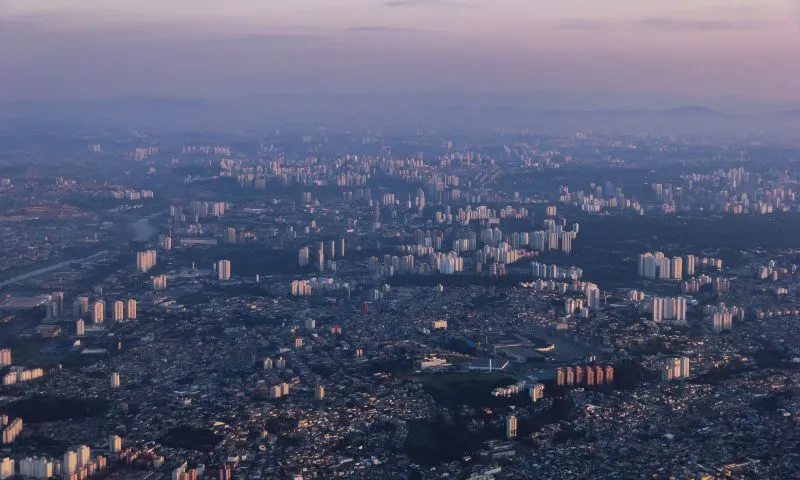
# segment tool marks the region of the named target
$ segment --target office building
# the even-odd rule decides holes
[[[219,281],[226,281],[230,280],[231,276],[231,265],[229,260],[220,260],[217,264],[217,272]]]
[[[113,303],[112,314],[112,320],[115,322],[120,322],[124,320],[124,313],[125,308],[124,301],[118,300]]]
[[[127,308],[127,319],[132,320],[136,320],[137,318],[137,303],[135,299],[128,299],[126,304]]]
[[[112,388],[119,388],[120,386],[120,374],[116,372],[115,372],[111,374],[111,376],[110,383]]]
[[[96,325],[104,323],[106,306],[104,300],[98,300],[93,304],[92,311],[92,323]]]
[[[512,439],[516,438],[518,433],[517,428],[517,417],[514,415],[508,415],[506,422],[506,436],[508,439]]]

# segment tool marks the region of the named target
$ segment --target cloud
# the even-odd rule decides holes
[[[559,24],[554,27],[558,30],[574,30],[578,31],[597,30],[601,29],[605,26],[603,23],[594,21],[574,21],[576,22],[571,22]]]
[[[468,3],[464,3],[456,0],[387,0],[382,4],[387,7],[422,7],[441,6],[464,7],[471,7],[472,5]]]
[[[639,26],[666,30],[711,31],[731,31],[754,30],[760,30],[771,27],[773,22],[752,20],[752,21],[701,20],[669,18],[653,18],[640,21],[636,23]]]
[[[384,26],[371,26],[361,26],[351,27],[347,29],[348,32],[361,33],[433,33],[433,30],[427,30],[411,28]]]

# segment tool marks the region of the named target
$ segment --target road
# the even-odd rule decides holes
[[[63,268],[72,263],[83,263],[91,261],[108,254],[108,251],[104,250],[87,257],[77,259],[73,259],[65,261],[19,275],[11,278],[0,283],[0,289],[10,285],[54,271]]]

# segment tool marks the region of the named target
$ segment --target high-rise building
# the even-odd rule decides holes
[[[162,275],[155,276],[151,278],[152,284],[154,290],[165,290],[167,287],[167,276],[162,274]]]
[[[595,374],[595,370],[590,366],[586,368],[586,385],[589,386],[594,386],[596,383]]]
[[[118,300],[113,303],[112,316],[112,320],[115,322],[120,322],[124,320],[124,301]]]
[[[668,364],[663,366],[662,371],[662,381],[672,381],[673,379],[674,371],[671,365]]]
[[[605,382],[609,384],[614,382],[614,377],[615,371],[613,366],[609,365],[605,367]]]
[[[660,322],[666,320],[673,320],[678,323],[686,323],[687,302],[685,297],[654,297],[651,304],[652,312],[652,317],[654,322]]]
[[[718,312],[713,314],[712,318],[713,330],[716,332],[720,332],[728,330],[732,330],[732,324],[733,316],[732,312],[726,312]]]
[[[662,381],[669,381],[688,378],[690,374],[690,361],[688,357],[683,357],[679,358],[673,358],[666,360],[666,361],[662,369]]]
[[[600,366],[598,365],[594,367],[595,373],[595,381],[597,385],[603,385],[604,383],[604,369]]]
[[[104,323],[106,306],[104,300],[98,300],[93,304],[92,313],[92,321],[95,325]]]
[[[237,242],[237,232],[235,228],[231,227],[229,227],[226,231],[226,236],[225,238],[227,243],[233,244]]]
[[[346,246],[346,242],[345,238],[340,238],[339,241],[338,249],[338,253],[339,257],[343,257],[345,256]]]
[[[12,478],[15,474],[15,463],[14,459],[8,457],[4,457],[0,462],[0,480],[6,480]]]
[[[690,361],[688,357],[681,357],[680,361],[681,369],[681,377],[684,378],[688,378],[690,375]]]
[[[12,352],[10,348],[4,348],[0,350],[0,367],[4,367],[12,365]]]
[[[321,241],[318,246],[317,255],[317,265],[320,272],[323,272],[325,269],[325,264],[324,245]]]
[[[157,259],[157,252],[154,250],[143,251],[137,252],[137,271],[141,273],[145,273],[152,269],[156,265]]]
[[[136,320],[137,318],[137,303],[135,299],[128,299],[127,302],[127,318],[130,320]]]
[[[274,385],[270,390],[270,398],[275,399],[281,398],[282,394],[282,390],[281,385]]]
[[[120,374],[116,372],[115,372],[111,374],[111,376],[110,383],[112,388],[119,388],[121,383]]]
[[[299,250],[298,255],[298,262],[299,266],[305,266],[309,264],[309,249],[308,247],[304,247]]]
[[[22,418],[16,418],[2,428],[2,445],[8,445],[13,443],[22,430],[23,426]]]
[[[219,260],[217,266],[218,281],[226,281],[230,280],[231,276],[231,266],[229,260]]]
[[[70,479],[72,475],[77,471],[78,467],[78,456],[76,452],[72,451],[69,451],[64,454],[61,467],[62,473],[64,479]]]
[[[53,477],[54,471],[53,462],[45,458],[36,457],[32,458],[29,457],[19,461],[19,472],[21,476],[41,480],[45,480]]]
[[[682,324],[686,323],[687,306],[687,302],[685,297],[679,297],[674,299],[675,301],[675,307],[674,311],[675,317],[675,321]]]
[[[545,387],[543,383],[537,383],[530,387],[529,392],[532,401],[535,403],[542,399],[544,395],[544,391]]]
[[[512,439],[516,438],[518,433],[517,426],[517,417],[514,415],[508,415],[506,422],[506,436],[508,439]]]
[[[325,389],[323,385],[317,384],[315,388],[315,399],[319,401],[319,400],[323,400],[325,396]]]
[[[113,453],[118,453],[122,451],[122,438],[117,435],[111,435],[109,438],[109,451]]]
[[[79,336],[84,336],[85,334],[85,324],[84,320],[80,319],[79,318],[76,322],[76,335]]]
[[[580,366],[576,366],[575,369],[575,382],[578,386],[579,385],[583,384],[584,380],[585,374],[584,368]]]
[[[305,322],[305,328],[311,330],[316,328],[316,323],[314,319],[306,319]]]
[[[671,260],[671,278],[675,280],[681,280],[683,277],[683,262],[681,257],[675,257]]]
[[[76,303],[77,309],[77,316],[82,317],[89,313],[89,297],[84,295],[77,297]]]
[[[586,295],[587,299],[588,307],[593,310],[599,310],[601,305],[600,300],[601,293],[599,287],[593,284],[589,284],[586,290]]]
[[[50,299],[48,305],[47,314],[48,318],[56,318],[62,315],[63,311],[64,301],[64,292],[55,292],[50,295]]]
[[[88,465],[91,461],[91,448],[85,445],[81,445],[81,446],[77,448],[78,466],[80,468]]]
[[[563,368],[558,368],[556,373],[556,377],[557,385],[561,386],[565,385],[566,380],[565,379],[565,372]]]
[[[695,274],[696,263],[697,261],[695,255],[687,255],[686,258],[685,267],[686,275],[689,277],[693,277]]]
[[[172,248],[172,236],[162,235],[160,241],[161,247],[166,251],[170,251]]]
[[[263,360],[263,369],[265,370],[269,370],[273,369],[273,360],[269,357],[265,357]]]
[[[575,381],[575,371],[573,367],[566,367],[565,371],[566,375],[566,385],[570,386],[574,385]]]
[[[664,311],[665,305],[664,307],[665,302],[663,298],[659,297],[654,297],[652,301],[652,317],[653,321],[657,323],[663,320]]]

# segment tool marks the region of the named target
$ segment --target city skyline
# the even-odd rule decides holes
[[[80,0],[65,8],[48,1],[0,1],[0,67],[13,73],[0,80],[0,100],[51,99],[91,99],[137,94],[184,97],[226,98],[240,94],[285,93],[387,93],[433,91],[485,91],[500,92],[536,90],[631,92],[702,96],[733,95],[762,100],[800,101],[794,85],[800,80],[800,70],[793,61],[800,53],[800,7],[795,0],[673,2],[668,6],[621,0],[602,4],[580,0],[562,2],[503,0],[490,4],[481,1],[353,0],[332,4],[314,0],[263,3],[243,0],[228,2],[189,2],[115,1]]]

